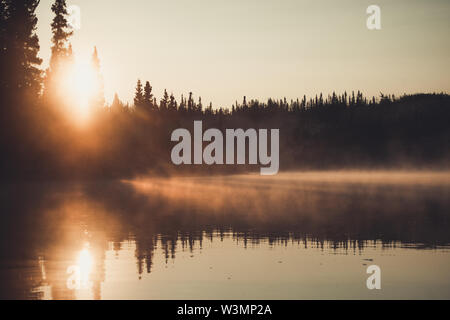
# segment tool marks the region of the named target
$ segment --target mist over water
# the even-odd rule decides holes
[[[176,299],[265,298],[269,299],[330,298],[450,298],[450,278],[445,272],[450,268],[450,173],[445,171],[376,171],[326,171],[322,172],[287,172],[271,177],[262,177],[258,174],[226,176],[157,178],[143,177],[132,180],[79,183],[60,182],[5,184],[1,186],[1,241],[0,262],[1,298],[72,299],[95,298],[116,299],[167,298]],[[366,288],[366,267],[372,264],[378,264],[383,271],[382,290],[374,293]],[[79,288],[69,289],[67,267],[77,265],[85,280]]]

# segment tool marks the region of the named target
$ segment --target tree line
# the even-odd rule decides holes
[[[40,48],[36,32],[37,18],[35,12],[40,0],[0,0],[0,134],[0,175],[4,178],[62,178],[120,177],[151,172],[159,174],[202,172],[234,172],[238,170],[252,170],[251,166],[240,168],[199,166],[192,168],[174,167],[170,160],[171,143],[169,134],[176,128],[192,128],[194,120],[203,120],[204,128],[280,128],[280,169],[301,168],[383,167],[390,166],[448,167],[450,157],[449,142],[450,97],[444,93],[395,96],[382,94],[378,97],[365,97],[361,91],[325,94],[289,100],[285,98],[262,101],[244,98],[230,107],[213,107],[212,103],[204,105],[201,97],[196,98],[192,92],[178,99],[166,89],[160,99],[155,96],[150,82],[137,80],[132,104],[122,102],[116,93],[111,104],[105,104],[99,54],[97,48],[93,49],[91,65],[97,82],[96,90],[88,102],[93,118],[88,127],[81,129],[74,126],[71,118],[64,115],[63,109],[73,108],[61,85],[66,79],[68,66],[73,65],[74,55],[70,40],[73,33],[68,21],[66,0],[55,0],[51,8],[54,16],[51,24],[52,34],[51,58],[47,70],[41,70],[42,61],[38,55]]]

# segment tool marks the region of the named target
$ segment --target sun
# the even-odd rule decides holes
[[[83,287],[87,287],[89,283],[89,277],[92,272],[93,263],[93,259],[91,254],[88,248],[84,248],[84,249],[80,251],[77,261],[80,273],[80,280],[81,284]]]
[[[81,123],[85,123],[90,118],[92,111],[91,102],[93,97],[97,91],[99,86],[97,77],[90,61],[82,59],[76,59],[68,68],[65,78],[64,90],[67,97],[67,104],[71,117]]]

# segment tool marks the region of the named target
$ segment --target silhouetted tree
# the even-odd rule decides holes
[[[181,98],[178,110],[181,114],[186,112],[186,104],[185,99],[183,94],[182,93]]]
[[[1,51],[0,55],[1,61],[1,77],[0,84],[2,88],[2,94],[23,98],[28,97],[32,97],[36,98],[41,89],[41,80],[42,71],[38,68],[42,61],[38,56],[39,48],[39,41],[36,31],[37,18],[35,12],[40,0],[19,0],[13,1],[3,0],[0,4],[1,11],[0,18],[0,35]]]
[[[177,111],[177,103],[175,98],[173,94],[173,92],[170,96],[170,99],[168,107],[169,111],[172,112],[172,113]]]
[[[163,97],[160,102],[160,111],[165,112],[168,110],[169,101],[169,97],[166,89],[165,88]]]
[[[55,1],[51,8],[52,11],[55,15],[52,22],[51,27],[53,35],[52,38],[52,43],[50,63],[50,69],[56,68],[56,66],[61,58],[65,58],[69,53],[69,37],[73,35],[73,31],[70,28],[67,18],[68,14],[66,2],[65,0],[55,0]]]
[[[206,115],[211,116],[213,115],[213,111],[212,102],[210,102],[209,106],[206,108],[205,113]]]
[[[52,11],[55,15],[51,24],[52,34],[53,34],[52,39],[51,56],[49,66],[46,72],[45,89],[46,93],[54,95],[57,91],[57,85],[63,69],[68,66],[72,58],[72,49],[68,39],[73,33],[69,26],[67,18],[68,14],[66,2],[65,0],[55,0],[51,8]]]
[[[196,108],[197,113],[201,114],[203,112],[203,108],[202,101],[201,97],[199,97],[199,100],[197,105]]]
[[[144,107],[144,94],[142,84],[140,79],[138,79],[137,82],[134,100],[134,104],[135,106],[138,110]]]
[[[193,93],[191,91],[189,94],[189,97],[187,105],[187,111],[190,113],[194,113],[192,112],[196,109],[195,108],[193,97]]]
[[[144,89],[144,104],[147,110],[154,110],[153,100],[152,87],[149,82],[147,80]]]

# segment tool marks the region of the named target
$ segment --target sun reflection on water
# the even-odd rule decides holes
[[[78,256],[78,258],[77,263],[79,267],[80,283],[82,288],[87,288],[91,285],[89,285],[90,281],[90,275],[92,271],[93,261],[92,255],[88,249],[89,248],[86,248],[82,249]]]

